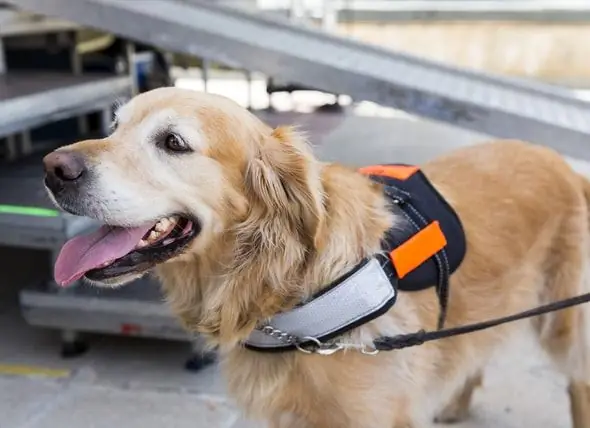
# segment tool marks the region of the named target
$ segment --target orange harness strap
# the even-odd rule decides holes
[[[419,168],[415,166],[403,165],[376,165],[372,166],[363,167],[358,170],[361,174],[370,175],[380,176],[384,176],[400,180],[405,180],[407,179],[419,170]]]
[[[391,251],[389,255],[399,277],[401,279],[437,253],[447,245],[447,241],[441,229],[438,221],[434,221],[411,237],[399,246]]]

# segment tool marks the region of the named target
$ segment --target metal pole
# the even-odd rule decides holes
[[[135,63],[135,46],[133,42],[129,41],[125,43],[125,51],[127,60],[128,68],[128,73],[130,78],[132,82],[132,88],[131,93],[132,97],[137,95],[139,92],[139,87],[137,79],[137,74],[135,68],[136,64]]]
[[[7,160],[12,161],[16,159],[18,154],[16,136],[14,135],[8,135],[6,138],[6,142]]]
[[[325,31],[332,31],[336,27],[337,21],[337,13],[336,9],[332,0],[324,0],[323,5],[322,16],[321,21],[322,29]]]
[[[250,111],[251,110],[253,106],[253,92],[252,83],[253,85],[252,78],[252,72],[249,70],[245,70],[245,72],[247,83],[247,107]]]
[[[2,75],[6,73],[5,55],[4,52],[4,43],[2,37],[0,37],[0,75]]]
[[[101,123],[101,130],[102,136],[108,136],[111,130],[111,126],[113,119],[113,111],[112,106],[105,106],[101,112],[101,117],[100,115],[101,120],[100,125]]]
[[[17,154],[16,140],[14,135],[10,135],[6,137],[5,145],[6,144],[6,153],[8,160],[13,160],[16,158]],[[4,52],[4,43],[2,37],[0,37],[0,76],[6,74],[6,68]]]
[[[21,154],[24,155],[28,155],[32,153],[33,152],[33,148],[32,143],[31,134],[29,130],[28,130],[21,132]]]
[[[289,10],[289,18],[294,21],[297,20],[301,19],[305,17],[305,6],[302,0],[292,0],[290,1]]]
[[[82,65],[82,60],[77,50],[76,39],[76,32],[68,32],[68,40],[70,44],[70,62],[72,71],[75,76],[79,76],[83,74]],[[87,115],[82,115],[77,118],[78,131],[81,136],[86,136],[89,132],[89,124]]]
[[[209,74],[210,62],[207,58],[203,58],[202,63],[202,78],[204,87],[203,88],[205,92],[208,92],[208,86]]]

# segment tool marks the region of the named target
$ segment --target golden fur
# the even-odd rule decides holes
[[[81,142],[59,150],[73,150],[82,153],[100,177],[87,197],[91,215],[113,224],[130,225],[183,210],[202,219],[203,230],[185,254],[156,267],[171,308],[189,331],[203,333],[219,348],[231,395],[247,414],[269,421],[273,428],[420,428],[429,425],[436,414],[441,422],[465,418],[473,389],[479,384],[485,364],[517,331],[529,326],[569,381],[575,428],[590,427],[590,356],[589,307],[582,306],[534,319],[404,350],[369,356],[353,351],[325,356],[298,353],[260,354],[239,346],[259,321],[287,309],[340,276],[366,256],[378,251],[383,233],[395,222],[378,185],[351,169],[316,160],[302,135],[289,128],[271,129],[247,111],[223,97],[166,87],[137,96],[118,112],[118,128],[106,139]],[[518,141],[497,141],[461,149],[422,165],[424,172],[461,215],[469,247],[464,262],[452,277],[447,326],[457,326],[505,316],[545,303],[590,291],[588,276],[590,183],[575,172],[553,150]],[[438,305],[433,288],[421,292],[401,294],[390,312],[345,336],[346,341],[370,345],[374,337],[436,328]],[[157,151],[149,139],[156,129],[172,126],[195,149],[195,153],[171,157]]]

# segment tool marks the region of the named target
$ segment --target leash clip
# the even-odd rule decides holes
[[[323,343],[319,340],[317,338],[309,336],[302,338],[301,342],[295,344],[296,348],[300,351],[307,354],[316,354],[326,356],[331,355],[345,348],[342,344],[336,342],[330,343]]]
[[[326,356],[332,355],[339,351],[350,349],[358,351],[363,355],[374,356],[379,354],[380,350],[376,348],[365,345],[348,344],[337,342],[323,343],[315,337],[304,337],[300,342],[295,344],[296,348],[300,351],[307,354],[316,354]]]

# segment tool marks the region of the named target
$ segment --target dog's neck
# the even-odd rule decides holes
[[[212,344],[231,348],[247,337],[260,321],[291,308],[326,286],[356,265],[362,258],[379,251],[382,236],[392,225],[394,220],[379,186],[360,174],[330,163],[321,169],[321,183],[325,210],[322,229],[317,237],[305,236],[286,217],[258,218],[254,224],[241,225],[222,240],[225,244],[192,262],[193,278],[179,277],[172,265],[159,270],[172,309],[181,319],[187,329],[209,335]]]

